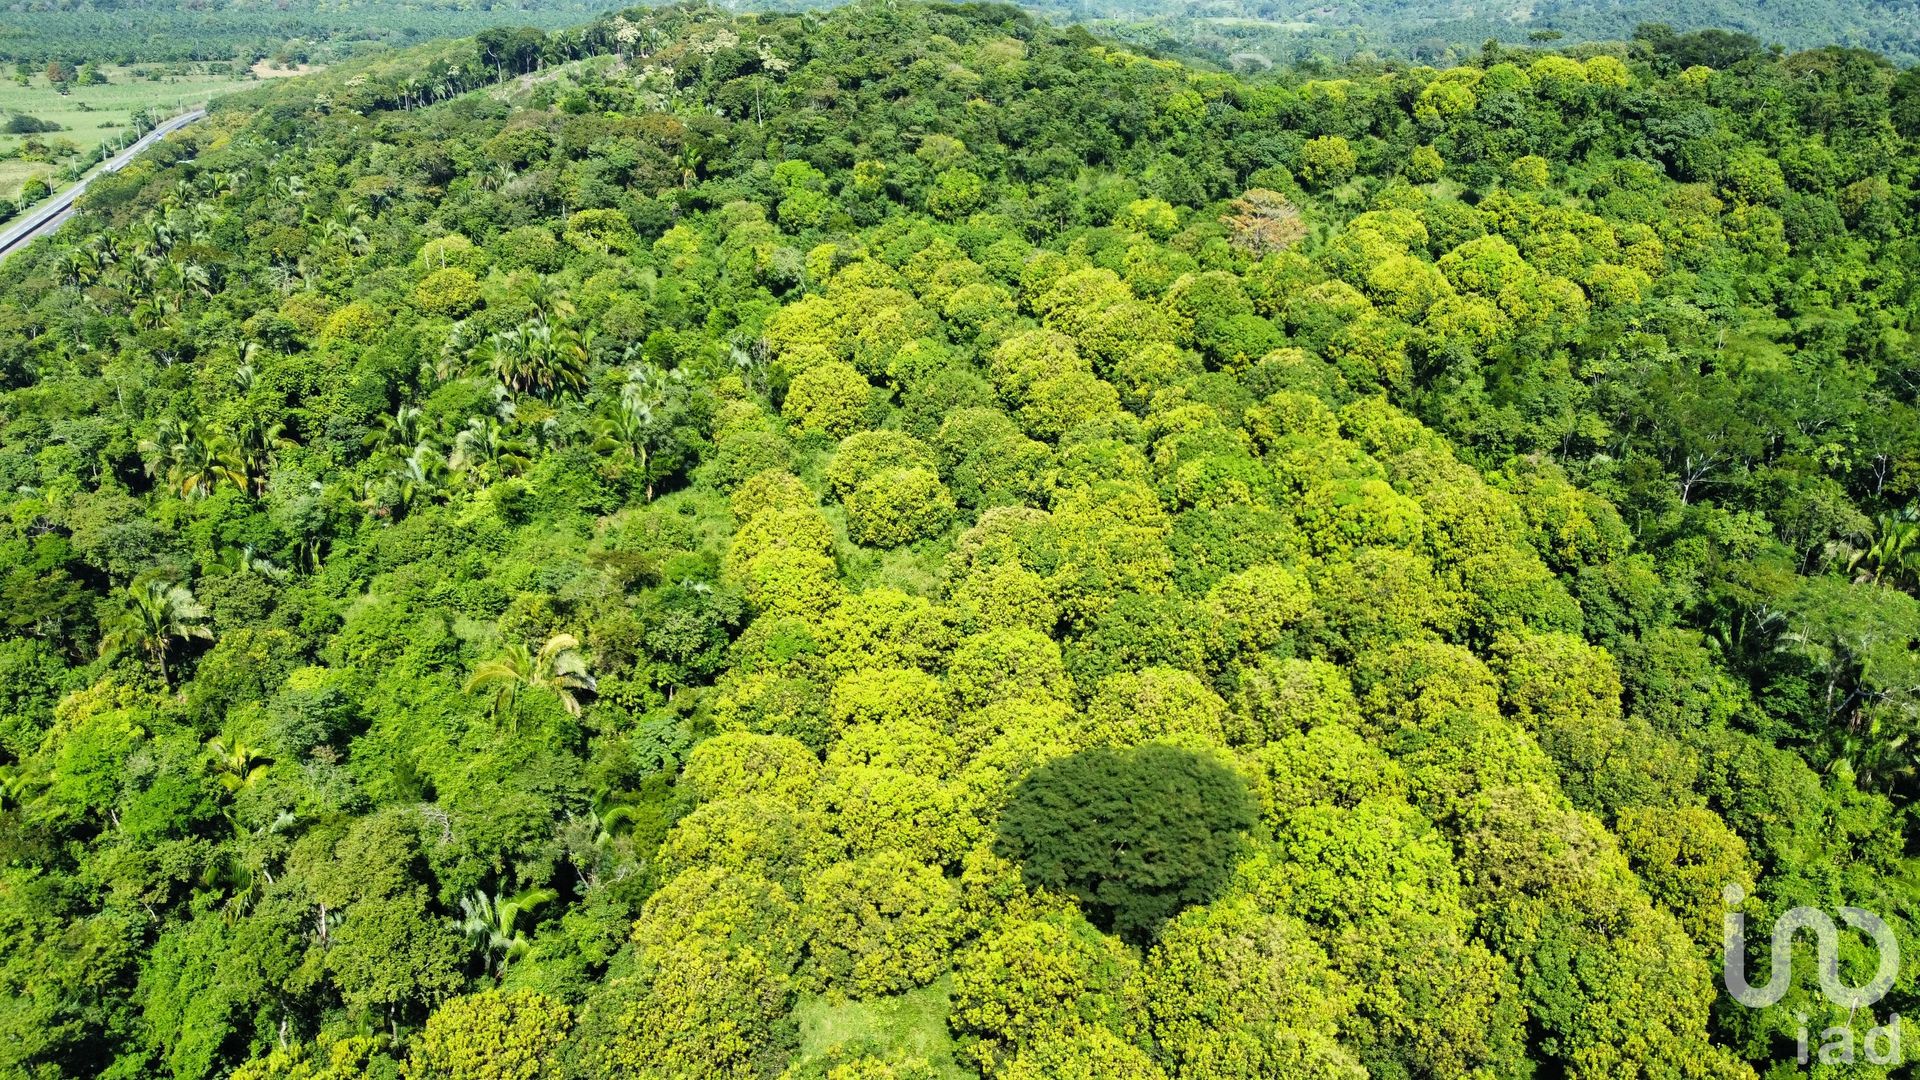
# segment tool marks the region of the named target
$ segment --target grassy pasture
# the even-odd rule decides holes
[[[873,1001],[833,1000],[818,996],[804,997],[793,1011],[800,1028],[799,1059],[818,1058],[837,1046],[865,1046],[887,1055],[895,1053],[925,1061],[942,1080],[957,1080],[966,1075],[955,1062],[955,1045],[947,1027],[951,978],[944,978],[929,986]]]
[[[84,153],[101,144],[120,141],[137,111],[149,107],[162,116],[174,115],[224,92],[249,84],[228,74],[198,73],[162,76],[158,81],[149,80],[132,68],[107,67],[108,84],[74,88],[68,96],[57,93],[41,74],[34,74],[23,87],[11,78],[0,79],[0,122],[12,114],[21,113],[62,126],[60,131],[34,136],[52,147],[65,139]],[[60,162],[30,161],[13,155],[29,136],[0,134],[0,198],[16,200],[25,181],[36,176],[51,179]]]

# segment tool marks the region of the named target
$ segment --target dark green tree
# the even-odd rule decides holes
[[[1151,938],[1161,924],[1187,906],[1208,901],[1223,889],[1257,819],[1257,809],[1243,779],[1218,758],[1177,747],[1151,743],[1131,748],[1095,748],[1040,766],[1019,784],[1001,817],[997,852],[1020,866],[1028,882],[1076,897],[1097,924],[1136,941]]]

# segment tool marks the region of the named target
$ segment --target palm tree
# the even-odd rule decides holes
[[[209,764],[219,784],[230,794],[236,794],[252,786],[265,776],[274,760],[236,739],[230,745],[222,738],[217,736],[208,740],[207,747],[211,755]]]
[[[498,191],[514,180],[517,175],[509,164],[497,163],[488,168],[482,168],[475,177],[475,184],[481,191]]]
[[[591,447],[595,452],[612,458],[616,462],[633,464],[644,477],[648,469],[653,427],[652,415],[624,407],[615,407],[594,423],[595,440]]]
[[[178,306],[184,308],[189,288],[198,292],[204,297],[212,296],[212,274],[205,265],[193,260],[189,259],[178,264],[179,291]]]
[[[236,575],[257,575],[269,581],[276,582],[285,581],[289,572],[264,556],[260,555],[252,544],[246,544],[234,550],[232,558],[222,558],[222,564],[230,566]]]
[[[348,216],[345,223],[345,243],[350,254],[357,256],[364,256],[372,249],[372,242],[366,231],[367,219],[357,212]]]
[[[271,185],[273,193],[283,204],[298,205],[303,201],[308,190],[303,177],[296,173],[273,178]]]
[[[443,477],[446,467],[438,451],[425,442],[414,447],[393,475],[396,491],[394,508],[403,516],[424,500],[439,499],[445,492]]]
[[[1855,572],[1857,581],[1910,587],[1920,583],[1920,523],[1903,516],[1884,515],[1878,520],[1877,536],[1868,548],[1853,555],[1848,568]]]
[[[231,843],[223,844],[212,860],[204,866],[195,884],[193,901],[196,905],[210,901],[219,901],[222,921],[230,926],[246,913],[275,882],[271,864],[284,852],[284,844],[274,839],[291,828],[298,820],[291,811],[282,811],[272,821],[249,830],[234,822],[236,832]],[[323,916],[321,926],[323,933],[338,922]]]
[[[17,765],[0,765],[0,811],[11,809],[24,809],[37,794],[40,786],[33,776],[21,770]]]
[[[211,640],[214,634],[207,625],[208,613],[185,586],[149,579],[142,584],[129,586],[123,595],[123,607],[114,617],[101,644],[101,655],[127,648],[137,649],[157,662],[164,682],[172,686],[167,656],[173,642],[192,639]]]
[[[99,278],[101,268],[95,257],[85,248],[75,247],[63,251],[59,260],[59,278],[63,284],[78,287],[83,287],[91,284]]]
[[[576,308],[563,290],[546,277],[536,276],[522,285],[520,292],[528,302],[536,318],[557,322],[571,318],[576,312]]]
[[[258,384],[258,372],[252,363],[253,357],[257,354],[259,347],[255,342],[245,342],[239,350],[239,362],[232,377],[233,387],[243,397],[249,395]]]
[[[623,843],[640,816],[633,806],[612,803],[603,796],[595,799],[593,807],[584,814],[569,813],[567,821],[556,828],[556,835],[582,889],[590,889],[597,885],[603,872],[631,853],[629,844]]]
[[[533,392],[546,396],[583,387],[586,379],[587,342],[571,328],[550,321],[543,315],[538,315],[519,327],[494,333],[489,340],[489,365],[496,378],[514,392]]]
[[[161,328],[167,321],[167,313],[162,305],[149,298],[143,298],[134,304],[129,314],[129,320],[137,330],[147,331]]]
[[[588,671],[581,644],[573,635],[561,633],[551,636],[536,654],[518,642],[509,645],[500,655],[477,666],[464,687],[466,693],[488,692],[493,695],[492,710],[496,719],[513,705],[522,687],[542,688],[554,693],[572,716],[581,714],[580,694],[595,692],[598,683]]]
[[[647,484],[646,497],[649,502],[653,496],[652,455],[670,430],[685,392],[684,377],[678,368],[664,372],[650,365],[635,365],[621,389],[618,404],[595,424],[594,452],[611,456],[615,461],[633,465]]]
[[[494,399],[494,417],[503,423],[514,423],[518,417],[519,405],[510,390],[503,385],[496,384],[491,387],[491,392]]]
[[[369,247],[368,237],[355,217],[344,219],[328,219],[321,225],[321,246],[336,250],[344,255],[363,255]]]
[[[124,290],[130,297],[152,299],[156,290],[156,279],[162,261],[137,247],[130,258],[119,265],[119,276]]]
[[[109,269],[119,261],[119,254],[115,242],[109,238],[96,236],[78,246],[69,249],[63,253],[61,267],[62,278],[68,285],[83,286],[93,284],[105,278]]]
[[[630,367],[620,390],[621,405],[626,409],[654,413],[663,411],[683,397],[687,389],[684,373],[678,367],[664,371],[654,365],[641,363]]]
[[[320,567],[323,550],[326,545],[325,513],[322,507],[321,496],[325,489],[322,483],[316,480],[308,482],[306,490],[295,495],[289,500],[289,531],[294,541],[293,558],[296,566],[315,573]]]
[[[493,333],[481,348],[491,372],[502,385],[514,390],[521,389],[526,376],[530,348],[523,328],[515,327]]]
[[[545,888],[532,888],[510,897],[497,893],[491,897],[478,888],[461,899],[462,918],[456,923],[472,947],[485,957],[488,970],[498,978],[509,964],[525,955],[530,948],[530,939],[518,926],[522,915],[527,915],[558,898],[556,891]]]
[[[144,457],[146,474],[151,477],[164,477],[168,488],[184,498],[192,499],[209,494],[220,480],[228,476],[217,445],[206,434],[198,423],[184,419],[175,419],[154,438],[139,440],[137,447]]]
[[[424,441],[424,413],[420,408],[403,404],[393,414],[381,418],[380,428],[369,433],[362,442],[377,454],[387,453],[402,457]]]
[[[749,389],[765,395],[768,391],[766,380],[769,364],[770,348],[764,338],[757,338],[748,341],[736,340],[730,343],[729,351],[731,367]]]
[[[235,425],[223,448],[224,474],[246,494],[257,497],[264,492],[276,451],[296,445],[284,436],[285,428],[281,422],[266,420],[256,415],[249,415]]]
[[[436,355],[431,362],[431,372],[434,380],[444,382],[466,372],[475,360],[488,358],[491,346],[490,341],[476,341],[474,337],[477,330],[462,320],[454,323]]]
[[[491,417],[470,417],[467,426],[455,436],[454,449],[448,463],[450,468],[467,475],[479,473],[502,477],[517,475],[531,465],[526,446],[508,435],[500,422]]]
[[[159,242],[156,230],[156,220],[151,214],[147,214],[129,228],[125,236],[129,252],[137,258],[151,258],[159,251]]]

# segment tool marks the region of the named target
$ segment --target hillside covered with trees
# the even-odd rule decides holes
[[[1831,1004],[1805,947],[1778,1004],[1748,1010],[1719,993],[1723,906],[1734,885],[1761,973],[1771,919],[1794,905],[1868,908],[1920,957],[1912,812],[1920,715],[1920,240],[1915,236],[1920,76],[1848,48],[1678,66],[1618,46],[1473,66],[1234,77],[1144,57],[1003,7],[881,1],[803,16],[636,10],[574,30],[444,42],[248,91],[90,192],[64,231],[0,267],[0,1075],[34,1077],[442,1078],[1380,1080],[1786,1076],[1803,1027],[1866,1029],[1920,1005],[1911,970],[1871,1009]],[[1845,937],[1839,974],[1863,985],[1879,959],[1865,937]]]
[[[440,38],[465,36],[495,27],[567,28],[622,5],[612,0],[540,0],[524,3],[464,2],[460,0],[348,0],[341,2],[278,0],[270,5],[243,0],[40,0],[0,9],[0,60],[43,63],[55,58],[76,64],[239,60],[243,65],[267,57],[287,63],[323,63]]]
[[[1097,32],[1213,62],[1246,68],[1350,58],[1360,54],[1433,63],[1472,61],[1485,42],[1524,46],[1531,43],[1583,44],[1640,39],[1644,33],[1698,34],[1711,51],[1781,49],[1792,51],[1837,45],[1873,49],[1905,65],[1920,61],[1920,8],[1905,0],[1818,0],[1806,3],[1750,3],[1719,0],[1679,4],[1666,0],[1634,0],[1601,4],[1575,0],[1549,0],[1521,5],[1460,0],[1414,3],[1403,0],[1355,0],[1345,3],[1262,0],[1192,0],[1174,4],[1131,0],[1039,0],[1030,7],[1051,17],[1081,21]]]

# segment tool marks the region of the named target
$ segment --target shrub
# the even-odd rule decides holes
[[[796,801],[818,779],[819,763],[807,746],[792,738],[738,731],[716,735],[697,744],[689,754],[680,781],[699,798],[710,800],[761,795]]]
[[[430,1016],[402,1073],[406,1080],[534,1080],[553,1075],[557,1068],[560,1049],[571,1024],[571,1012],[565,1004],[533,990],[490,991],[449,1000]]]
[[[953,498],[936,474],[925,468],[888,469],[865,480],[846,499],[849,533],[856,542],[881,547],[894,547],[940,534],[951,522],[956,510]]]
[[[938,467],[933,452],[920,440],[902,432],[889,430],[874,430],[856,433],[843,440],[826,470],[827,486],[834,496],[844,499],[869,477],[890,468],[918,468],[931,470]]]
[[[1312,188],[1331,187],[1343,182],[1353,175],[1357,162],[1357,156],[1345,138],[1336,135],[1313,138],[1302,145],[1296,169],[1303,183]]]
[[[805,892],[813,973],[827,987],[859,997],[896,993],[929,983],[947,968],[951,948],[960,931],[959,886],[936,869],[894,850],[832,865],[809,882]]]
[[[413,290],[411,298],[414,305],[426,313],[460,317],[468,314],[481,303],[481,291],[478,281],[471,272],[463,268],[451,266],[430,272]]]
[[[858,370],[846,362],[834,360],[820,363],[801,372],[790,383],[782,409],[783,416],[809,432],[820,432],[836,437],[845,437],[859,427],[873,388]]]
[[[1439,179],[1444,172],[1445,164],[1437,149],[1429,145],[1423,145],[1414,149],[1410,156],[1405,174],[1408,179],[1416,183],[1430,183]]]
[[[25,135],[56,132],[64,129],[61,125],[53,121],[43,120],[24,113],[14,113],[6,118],[5,124],[0,124],[0,134]]]
[[[972,1055],[988,1064],[1010,1059],[1027,1046],[1053,1041],[1082,1026],[1117,1027],[1123,1004],[1121,995],[1137,964],[1126,949],[1076,916],[1058,915],[1039,919],[1012,920],[989,931],[956,959],[951,1020],[955,1029],[973,1040]]]

